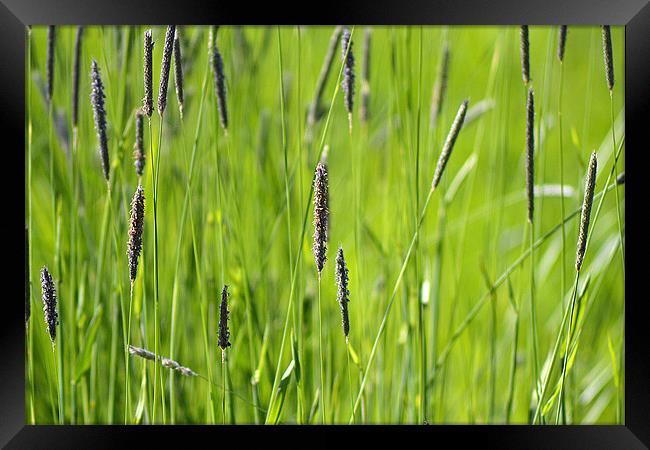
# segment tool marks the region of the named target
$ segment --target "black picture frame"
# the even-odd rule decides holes
[[[340,443],[352,431],[383,440],[405,431],[432,435],[424,437],[429,445],[457,445],[472,441],[489,448],[546,448],[633,449],[650,447],[650,329],[647,325],[646,304],[648,296],[642,284],[647,267],[648,235],[643,217],[647,195],[648,139],[645,129],[650,107],[650,0],[621,0],[614,2],[575,0],[474,0],[358,1],[318,8],[314,5],[280,7],[275,1],[253,6],[248,2],[238,2],[185,0],[180,4],[165,0],[155,2],[70,0],[51,2],[43,0],[0,0],[0,40],[2,68],[0,72],[1,110],[5,151],[17,159],[6,164],[11,176],[3,176],[6,217],[0,224],[5,241],[16,246],[5,255],[7,270],[20,271],[22,266],[11,257],[23,251],[23,220],[16,211],[24,211],[24,197],[10,194],[19,189],[21,158],[25,140],[25,25],[54,24],[186,24],[349,23],[366,24],[507,24],[556,25],[560,24],[625,25],[626,79],[625,105],[627,161],[626,188],[626,235],[631,236],[634,246],[628,248],[626,263],[625,369],[625,426],[523,426],[329,427],[322,442]],[[3,350],[0,362],[0,443],[8,448],[116,448],[120,446],[171,444],[178,434],[192,434],[191,440],[181,437],[186,444],[201,441],[219,445],[225,428],[202,426],[165,427],[83,426],[25,426],[24,395],[24,312],[17,275],[5,277],[0,334]],[[226,430],[244,440],[260,433],[264,439],[286,440],[285,433],[310,434],[303,436],[312,446],[314,427],[259,427],[237,426]]]

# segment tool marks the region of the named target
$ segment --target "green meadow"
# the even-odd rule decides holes
[[[181,58],[171,53],[165,109],[158,107],[167,26],[84,26],[76,52],[78,26],[37,27],[26,28],[26,146],[25,157],[26,301],[25,409],[27,424],[624,424],[625,75],[624,27],[611,27],[612,54],[608,59],[601,26],[569,26],[561,61],[559,26],[529,27],[529,82],[523,82],[520,26],[332,27],[176,26]],[[103,85],[108,180],[104,176],[91,90],[93,60]],[[141,149],[136,146],[136,118],[145,98],[144,35],[152,32],[152,115],[143,117]],[[591,153],[596,152],[595,184],[582,265],[575,269]],[[131,203],[139,184],[144,192],[144,219],[135,278],[130,277],[129,238],[138,234]],[[44,310],[41,269],[45,266],[53,279],[58,320]],[[313,253],[315,233],[327,256],[320,273]],[[315,174],[319,160],[327,168],[327,196]],[[344,252],[348,286],[338,286],[343,270],[337,250]],[[134,149],[144,154],[144,173],[136,174]],[[348,306],[349,335],[343,334],[341,305]],[[177,94],[177,65],[182,68],[183,108]],[[534,96],[534,115],[526,115],[529,88]],[[57,336],[48,333],[48,318]]]

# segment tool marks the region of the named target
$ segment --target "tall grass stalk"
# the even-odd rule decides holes
[[[530,246],[530,288],[531,330],[533,369],[533,391],[539,396],[538,380],[539,376],[539,361],[538,357],[539,351],[535,297],[535,266],[534,243],[535,230],[534,209],[534,184],[535,176],[534,165],[535,155],[534,122],[535,115],[533,91],[531,87],[528,91],[527,106],[526,139],[526,184],[528,200],[528,221],[530,229],[530,238],[529,242]]]
[[[287,239],[289,263],[289,267],[293,267],[293,260],[291,238],[292,234],[291,219],[291,200],[289,186],[288,146],[287,137],[285,106],[284,64],[283,63],[282,44],[280,27],[278,25],[277,30],[278,62],[278,73],[280,81],[280,99],[281,123],[283,159],[284,163],[283,169],[286,212],[287,230]],[[293,326],[297,333],[296,318],[294,314]],[[293,283],[293,272],[290,272],[290,282]]]
[[[418,316],[419,350],[419,363],[420,367],[419,392],[418,423],[423,423],[427,421],[426,414],[428,404],[427,397],[426,375],[427,367],[427,354],[423,306],[421,295],[421,290],[419,280],[419,249],[418,240],[415,241],[415,254],[414,258],[415,262],[416,282],[417,295],[416,296]],[[416,119],[416,150],[415,173],[415,226],[417,231],[418,225],[417,211],[419,211],[419,202],[420,192],[419,185],[420,143],[421,113],[422,68],[422,28],[420,25],[419,32],[418,77],[417,112]]]
[[[269,414],[275,401],[278,386],[280,379],[280,374],[282,359],[286,342],[287,332],[294,295],[295,287],[296,274],[302,253],[300,245],[295,253],[297,253],[292,270],[293,274],[292,276],[293,282],[291,283],[289,299],[283,327],[283,332],[280,347],[269,404],[265,423],[268,423],[269,418]],[[331,115],[334,103],[340,87],[340,81],[344,65],[341,65],[330,104],[327,116],[321,137],[317,161],[320,160],[324,150],[325,140],[330,123]],[[303,242],[307,227],[307,223],[309,208],[305,208],[300,238],[299,242]],[[315,177],[314,173],[306,204],[310,204],[314,191],[314,187],[313,182]],[[354,34],[354,27],[351,28],[351,39]]]
[[[30,79],[26,80],[27,109],[27,199],[28,203],[27,207],[28,237],[28,267],[29,271],[27,274],[30,294],[28,299],[30,311],[34,303],[32,300],[33,292],[32,272],[33,268],[33,246],[32,235],[33,231],[32,196],[33,187],[32,170],[32,154],[33,150],[32,145],[32,83]],[[34,400],[35,394],[34,371],[33,345],[34,339],[34,328],[29,319],[26,324],[27,352],[27,368],[30,389],[29,398],[29,421],[32,425],[36,423]],[[31,74],[32,59],[32,30],[30,25],[26,29],[26,73]]]
[[[186,161],[187,178],[178,237],[176,248],[176,255],[172,294],[172,299],[170,329],[170,358],[175,359],[177,310],[180,270],[181,246],[187,219],[188,208],[191,224],[190,229],[194,254],[197,249],[195,228],[193,223],[192,204],[192,183],[194,179],[194,169],[199,136],[199,131],[203,122],[203,108],[205,97],[205,93],[200,98],[196,125],[189,163],[187,160],[187,154],[185,134],[185,123],[181,117],[181,125],[183,136],[183,145]],[[175,411],[176,407],[174,373],[170,372],[170,423],[175,424]],[[204,93],[207,86],[209,70],[209,62],[205,67],[201,87],[201,92]],[[198,269],[198,261],[196,261],[197,271],[197,276],[200,277]],[[206,354],[209,354],[210,349],[206,346],[205,350]],[[197,284],[200,288],[201,283],[199,278]],[[211,370],[209,376],[211,380]]]
[[[467,328],[474,320],[484,304],[490,298],[488,289],[478,300],[455,330],[446,345],[441,352],[435,364],[433,374],[428,382],[433,383],[439,370],[445,363],[456,342]],[[514,261],[507,268],[495,281],[491,289],[496,289],[506,281],[509,275],[523,263],[530,255],[530,248],[528,248]],[[610,176],[608,179],[603,190],[594,196],[594,200],[600,199],[598,207],[591,221],[592,230],[587,237],[587,248],[588,248],[590,237],[597,220],[600,207],[607,193],[617,187],[616,182],[610,184]],[[539,247],[550,238],[553,234],[561,229],[562,223],[558,223],[537,239],[534,243],[534,249]],[[581,208],[578,208],[566,216],[563,221],[565,223],[571,220],[581,212]],[[540,396],[544,396],[546,387],[548,383],[548,371],[546,376],[543,381]],[[538,399],[538,408],[542,401]],[[621,144],[619,144],[619,153],[621,148]]]
[[[154,276],[153,284],[154,298],[154,353],[157,359],[159,355],[159,348],[158,344],[159,340],[158,333],[159,328],[158,319],[158,243],[157,235],[158,233],[157,220],[157,179],[160,155],[156,157],[153,144],[153,134],[151,124],[151,118],[149,118],[150,151],[151,163],[151,182],[153,189],[153,208],[154,240],[153,268]],[[157,365],[154,365],[152,419],[152,423],[156,424],[156,409],[158,381],[158,370]],[[160,151],[160,147],[162,135],[162,114],[160,118],[158,145],[158,151]],[[159,378],[162,380],[162,373]]]
[[[562,117],[563,86],[564,82],[564,49],[566,38],[566,26],[561,26],[559,31],[558,54],[560,66],[560,77],[558,99],[558,121],[559,143],[560,175],[560,187],[562,194],[560,196],[560,203],[561,219],[565,216],[564,174],[564,159]],[[560,272],[561,276],[560,289],[560,299],[564,300],[564,295],[566,291],[566,272],[565,268],[566,260],[566,230],[563,222],[561,237],[561,257]],[[565,403],[561,401],[561,407],[564,418]]]
[[[560,59],[560,77],[558,99],[558,121],[559,143],[560,175],[560,187],[562,194],[560,197],[560,202],[561,218],[565,217],[564,173],[564,159],[562,117],[563,83],[564,85],[564,64],[563,59]],[[564,299],[565,288],[566,280],[565,282],[566,272],[565,268],[566,260],[566,230],[563,222],[562,226],[561,241],[562,248],[561,255],[560,275],[561,273],[561,294],[560,298]]]
[[[303,136],[303,121],[301,116],[297,114],[297,126],[299,139],[296,139],[298,162],[298,186],[303,187],[303,170],[304,166],[302,141],[300,137]],[[302,58],[302,37],[300,25],[296,27],[297,35],[297,103],[300,107],[302,104],[301,98],[302,70],[301,64]],[[303,356],[302,331],[302,323],[303,319],[302,306],[299,302],[297,309],[295,308],[295,321],[294,326],[295,332],[298,336],[296,344],[298,356],[298,360],[304,360]],[[304,423],[305,417],[305,384],[301,377],[296,379],[298,400],[297,403],[297,420],[299,424]],[[299,195],[299,210],[301,214],[304,208],[303,197]]]
[[[419,235],[419,231],[425,218],[428,207],[433,194],[442,176],[445,167],[451,154],[456,139],[461,130],[467,107],[468,100],[465,100],[459,109],[458,113],[441,153],[439,160],[434,173],[431,187],[426,198],[420,214],[416,228],[405,256],[383,316],[365,369],[364,374],[350,419],[350,423],[353,421],[354,415],[358,406],[366,384],[369,371],[375,356],[379,341],[384,331],[391,308],[407,266],[412,252]]]
[[[514,393],[516,381],[517,359],[518,339],[519,335],[520,313],[519,308],[514,298],[514,295],[510,279],[508,278],[509,297],[515,314],[515,319],[512,355],[510,369],[508,394],[506,403],[505,424],[510,424],[512,409],[514,398]],[[564,220],[562,222],[564,225]]]
[[[562,414],[562,423],[565,424],[566,420],[564,403],[565,399],[564,393],[566,373],[569,356],[569,348],[573,332],[574,313],[580,272],[576,270],[576,274],[570,302],[567,330],[565,341],[565,348],[562,360],[562,366],[560,382],[559,402],[555,420],[557,426],[560,422],[560,417]]]
[[[318,277],[318,317],[319,339],[320,384],[321,400],[320,404],[321,418],[321,423],[325,424],[327,418],[325,388],[325,367],[323,353],[323,343],[322,320],[321,284],[321,275],[319,272]]]
[[[486,99],[496,95],[496,75],[500,66],[503,41],[515,44],[509,37],[510,33],[517,30],[506,30],[497,37],[492,55],[485,93]],[[458,293],[463,275],[463,267],[462,263],[465,238],[468,227],[461,227],[456,254],[457,267],[455,272],[454,283]],[[474,170],[468,176],[466,193],[462,200],[461,207],[463,213],[462,217],[468,218],[470,214],[471,199],[478,171]],[[440,334],[439,320],[432,320],[434,327],[432,334],[432,371],[437,360]],[[480,121],[475,136],[472,155],[478,160],[485,131],[486,121]],[[444,403],[444,398],[448,367],[445,367],[441,376],[434,375],[435,379],[439,380],[439,396],[437,414],[441,414]],[[441,267],[439,268],[443,258],[445,241],[439,239],[436,255],[436,261],[437,267],[435,276],[441,279]],[[439,214],[438,236],[441,236],[447,225],[447,209],[443,201]],[[458,294],[455,295],[448,327],[448,336],[453,332],[455,318],[458,308]],[[438,282],[436,293],[433,298],[434,306],[431,313],[439,317],[440,313],[439,303],[440,289]],[[505,54],[510,55],[511,51]]]
[[[625,140],[623,136],[615,153],[614,163],[605,183],[605,186],[599,194],[595,195],[593,200],[599,198],[599,202],[590,222],[590,229],[587,234],[585,246],[585,252],[588,250],[590,241],[603,203],[607,193],[611,190],[617,188],[617,183],[615,178],[611,186],[610,182],[615,172],[616,164]],[[540,394],[532,422],[534,425],[540,415],[541,407],[550,379],[553,366],[560,343],[561,335],[568,312],[568,306],[567,304],[553,350],[551,354],[551,364],[542,382]],[[570,215],[572,217],[581,212],[582,208],[579,208]]]

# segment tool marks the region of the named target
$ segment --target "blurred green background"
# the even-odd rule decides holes
[[[312,220],[310,186],[321,146],[326,143],[330,188],[330,242],[321,284],[326,422],[348,423],[363,374],[369,372],[355,423],[530,423],[536,407],[530,324],[530,261],[527,257],[490,296],[488,289],[528,247],[530,228],[526,222],[525,161],[526,90],[521,75],[518,27],[370,27],[369,122],[359,117],[365,27],[351,27],[357,88],[350,134],[341,88],[335,92],[342,59],[339,43],[321,102],[324,113],[306,141],[307,113],[334,27],[219,27],[216,40],[224,61],[229,119],[228,134],[220,128],[209,52],[210,27],[178,26],[183,54],[185,105],[181,121],[172,74],[160,143],[160,117],[145,118],[146,169],[142,181],[146,198],[144,250],[131,298],[126,250],[130,200],[139,182],[133,166],[134,118],[143,98],[143,33],[148,27],[83,27],[77,142],[70,122],[75,26],[56,26],[54,93],[51,112],[45,98],[47,26],[28,29],[26,193],[31,245],[32,314],[26,333],[26,410],[28,423],[152,423],[198,423],[264,423],[277,367],[283,375],[272,423],[321,423],[317,274],[311,253]],[[605,78],[600,27],[569,26],[563,69],[557,58],[558,27],[530,26],[530,70],[536,105],[535,128],[536,240],[561,222],[559,105],[561,76],[563,85],[561,109],[565,216],[581,207],[588,156],[595,150],[598,156],[597,194],[603,189],[613,164],[612,119],[617,145],[624,136],[624,28],[612,27],[615,84],[611,103]],[[568,423],[623,423],[624,285],[615,194],[610,190],[598,216],[580,277],[578,318],[561,417]],[[567,220],[564,259],[560,230],[548,235],[534,252],[534,268],[540,367],[546,367],[572,290],[578,220]],[[435,191],[370,367],[369,356],[415,228],[442,145],[461,101],[468,98],[470,110],[482,101],[492,106],[463,127],[439,188]],[[131,309],[130,343],[154,351],[152,142],[160,159],[157,207],[159,267],[159,351],[205,377],[188,378],[127,354],[126,323]],[[90,102],[90,64],[97,60],[105,88],[112,184],[111,203],[100,164]],[[54,353],[44,325],[38,273],[47,264],[58,288],[60,323]],[[342,335],[334,274],[335,251],[342,244],[350,276],[350,347]],[[223,369],[216,337],[222,285],[229,285],[231,313],[225,415],[223,409]],[[450,47],[448,86],[436,127],[430,123],[433,86],[445,41]],[[153,26],[154,102],[158,91],[165,27]],[[557,366],[543,403],[546,423],[555,423],[559,401],[552,400],[558,378]],[[431,382],[421,385],[423,351],[429,381],[436,361],[451,341],[450,353]],[[195,155],[190,201],[183,221],[189,162],[194,147]],[[457,337],[452,336],[481,298],[489,299]],[[282,360],[278,361],[290,295],[293,301]],[[624,228],[624,187],[618,187],[621,219]],[[291,269],[299,254],[293,295]],[[623,152],[616,174],[625,170]],[[567,275],[562,291],[561,268]]]

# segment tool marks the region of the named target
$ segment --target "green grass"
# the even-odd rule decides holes
[[[616,83],[611,96],[606,84],[599,27],[569,27],[564,64],[556,56],[558,27],[530,26],[531,84],[535,91],[535,183],[538,189],[533,227],[527,223],[525,189],[525,90],[521,78],[518,27],[371,27],[369,122],[359,119],[364,27],[351,27],[356,76],[351,133],[343,98],[340,44],[321,99],[321,116],[306,142],[307,115],[333,27],[219,27],[216,39],[224,61],[229,119],[227,134],[221,127],[208,48],[209,27],[182,27],[185,104],[181,120],[171,72],[166,112],[144,126],[145,174],[138,180],[133,163],[135,116],[143,97],[143,33],[148,27],[87,27],[83,34],[78,129],[71,128],[71,101],[75,27],[57,27],[52,109],[45,100],[46,26],[28,32],[25,194],[28,229],[32,314],[26,330],[26,423],[179,423],[548,423],[624,423],[624,282],[625,188],[613,182],[624,167],[624,28],[612,27]],[[327,147],[330,223],[327,259],[320,281],[311,252],[314,168]],[[111,174],[109,187],[102,175],[90,103],[90,59],[97,59],[105,87]],[[587,163],[593,149],[598,154],[598,174],[586,257],[579,278],[572,273]],[[126,250],[130,201],[139,181],[145,192],[145,227],[138,276],[130,288]],[[463,126],[439,186],[432,195],[431,182],[440,151],[460,103],[469,97],[469,111],[482,100],[493,100],[493,107]],[[54,352],[43,321],[39,276],[40,267],[47,264],[56,283],[60,320]],[[350,341],[343,336],[334,275],[337,246],[344,248],[350,279]],[[449,84],[435,129],[430,126],[431,95],[444,42],[450,45]],[[230,346],[224,363],[217,342],[220,294],[225,283],[229,286]],[[128,353],[128,343],[168,357],[200,374],[191,378]],[[153,27],[154,102],[157,96],[165,27]],[[535,305],[537,347],[531,341],[531,304]]]

